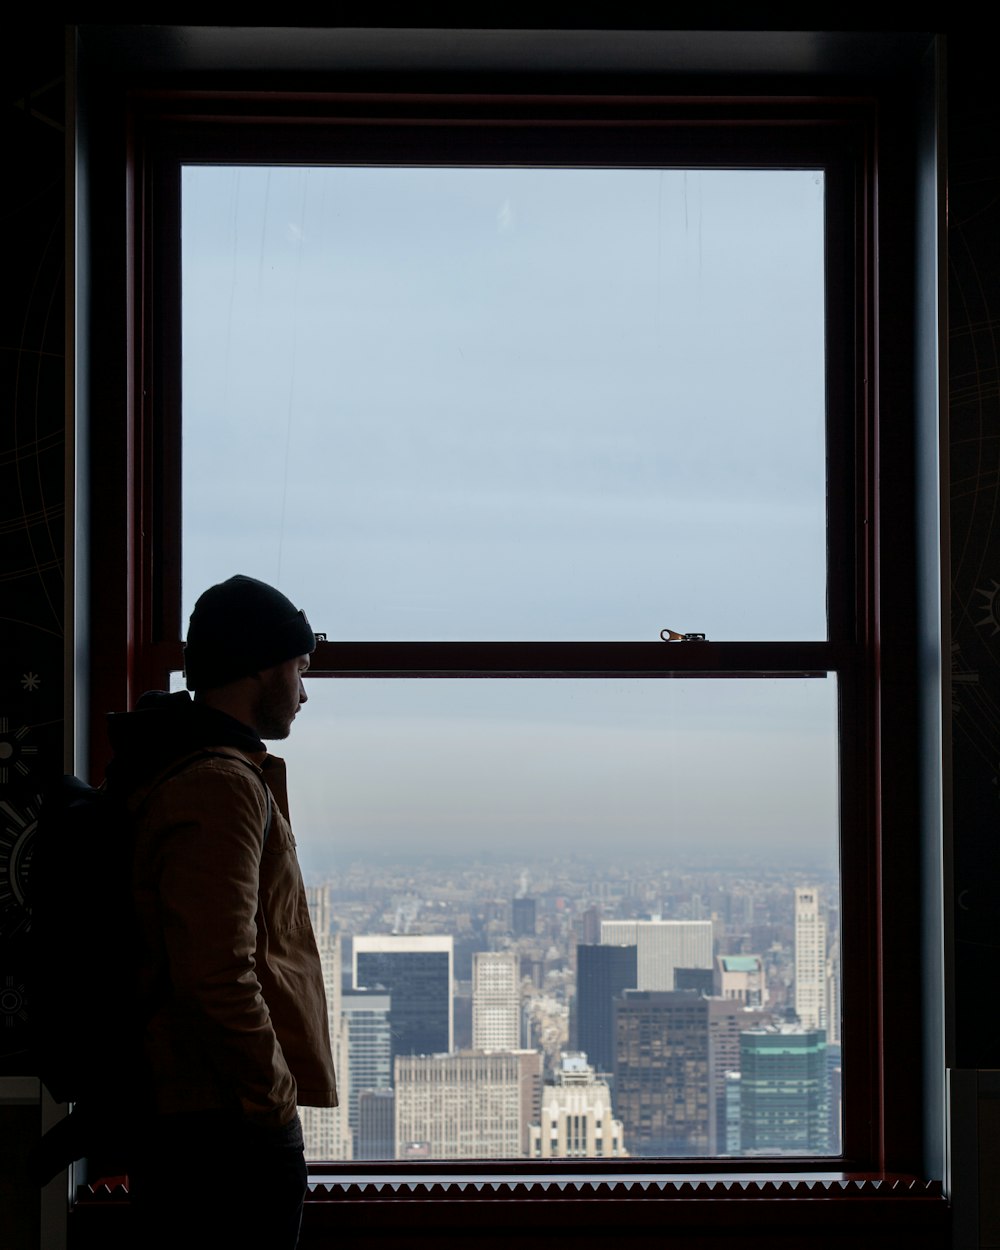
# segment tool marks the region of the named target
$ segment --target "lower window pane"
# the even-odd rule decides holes
[[[337,1111],[303,1110],[309,1156],[316,1160],[830,1155],[840,1153],[840,1011],[837,687],[830,679],[545,680],[310,680],[308,702],[282,752],[289,760],[293,820],[324,961],[343,1104]]]

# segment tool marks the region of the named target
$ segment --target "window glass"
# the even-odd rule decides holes
[[[183,617],[203,587],[241,571],[280,585],[333,640],[655,640],[664,626],[724,640],[814,640],[827,638],[823,176],[818,170],[243,168],[189,165],[183,172]],[[304,1114],[313,1159],[599,1158],[838,1154],[840,1005],[837,679],[308,680],[309,700],[288,742],[293,820],[322,951],[344,1106]],[[449,1002],[424,1021],[415,984]]]
[[[270,168],[188,166],[183,173],[183,337],[185,600],[238,567],[307,597],[317,626],[341,639],[655,639],[663,626],[734,640],[826,638],[826,584],[823,176],[819,170]]]
[[[315,680],[289,741],[280,745],[294,783],[294,821],[304,872],[324,898],[325,939],[337,952],[342,988],[341,1045],[352,1046],[345,1087],[352,1111],[350,1147],[357,1158],[591,1157],[606,1151],[615,1157],[839,1153],[840,1034],[837,695],[835,679]],[[394,1090],[395,1138],[377,1149],[358,1100],[378,1065],[376,1111]],[[567,1115],[595,1117],[610,1104],[608,1134],[570,1130]],[[314,1141],[315,1157],[337,1157],[344,1143]],[[528,1112],[520,1097],[535,1082]]]

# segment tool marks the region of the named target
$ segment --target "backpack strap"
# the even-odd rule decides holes
[[[265,781],[261,778],[265,794],[266,806],[266,817],[263,836],[263,844],[266,845],[270,833],[273,820],[273,799],[270,788]]]
[[[206,749],[199,749],[174,761],[165,771],[158,775],[145,791],[138,803],[131,812],[133,817],[138,817],[146,803],[161,786],[181,773],[191,765],[201,759],[214,758],[233,760],[244,765],[255,778],[263,791],[266,811],[263,833],[262,845],[266,843],[272,828],[274,808],[271,790],[257,768],[240,752],[234,748],[232,752]]]

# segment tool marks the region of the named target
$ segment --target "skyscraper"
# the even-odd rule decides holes
[[[356,1160],[383,1160],[395,1158],[395,1139],[394,1092],[391,1088],[362,1090],[358,1097],[358,1124],[355,1133],[355,1151],[354,1156]]]
[[[535,1051],[522,1050],[503,1052],[462,1052],[454,1055],[402,1056],[395,1060],[396,1158],[412,1157],[415,1153],[435,1159],[516,1158],[527,1155],[530,1124],[537,1120],[541,1079],[541,1055]]]
[[[331,912],[328,886],[307,888],[307,903],[320,958],[327,1004],[329,1032],[342,1105],[333,1108],[305,1107],[300,1108],[306,1157],[311,1160],[348,1160],[352,1158],[353,1146],[344,1094],[350,1079],[350,1063],[342,1024],[341,1005],[341,956],[339,938],[331,932]]]
[[[741,1033],[741,1140],[744,1153],[808,1154],[829,1153],[830,1146],[829,1074],[824,1030],[791,1025],[751,1030]]]
[[[389,994],[391,999],[390,1020],[393,1059],[401,1055],[436,1054],[451,1051],[453,1044],[452,985],[453,971],[453,938],[449,935],[360,935],[353,940],[353,984],[355,988],[377,989]]]
[[[637,988],[637,949],[635,945],[577,945],[576,1011],[576,1043],[597,1073],[613,1074],[615,1057],[614,1001],[624,990]]]
[[[349,1081],[341,1089],[341,1099],[347,1103],[349,1125],[356,1131],[358,1123],[358,1099],[361,1091],[392,1088],[391,1022],[391,996],[374,991],[361,990],[342,996],[342,1012],[349,1059]]]
[[[536,899],[526,897],[515,897],[512,902],[512,928],[514,937],[534,936],[536,932]]]
[[[741,1055],[740,1040],[743,1032],[760,1027],[764,1021],[765,1012],[745,1007],[738,998],[708,998],[709,1060],[709,1085],[712,1116],[710,1146],[711,1154],[727,1152],[727,1077],[740,1072]]]
[[[709,1058],[709,1000],[694,991],[657,992],[626,989],[615,1005],[616,1034],[615,1109],[623,1124],[625,1147],[632,1156],[706,1156],[714,1139]]]
[[[713,937],[711,921],[612,920],[601,922],[601,944],[637,945],[637,989],[654,991],[671,991],[675,989],[674,975],[676,967],[712,969]]]
[[[512,952],[477,952],[473,958],[472,1027],[472,1048],[476,1050],[513,1050],[518,1048],[520,1032],[520,1006],[518,956]]]
[[[834,938],[830,943],[826,962],[825,985],[825,1016],[824,1021],[827,1033],[828,1045],[841,1042],[841,967],[839,938]]]
[[[607,1083],[597,1078],[593,1069],[580,1054],[564,1053],[554,1085],[545,1085],[542,1091],[539,1122],[531,1126],[530,1157],[543,1159],[593,1157],[597,1158],[620,1157],[624,1154],[622,1122],[612,1117],[611,1095]]]
[[[795,949],[795,1009],[801,1026],[810,1029],[824,1028],[826,1021],[826,924],[820,909],[819,892],[814,886],[796,887],[794,897]]]

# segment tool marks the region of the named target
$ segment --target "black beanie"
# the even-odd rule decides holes
[[[206,590],[198,599],[190,619],[184,654],[186,686],[195,691],[217,687],[315,650],[316,639],[305,615],[281,592],[265,583],[245,575],[237,575]]]

